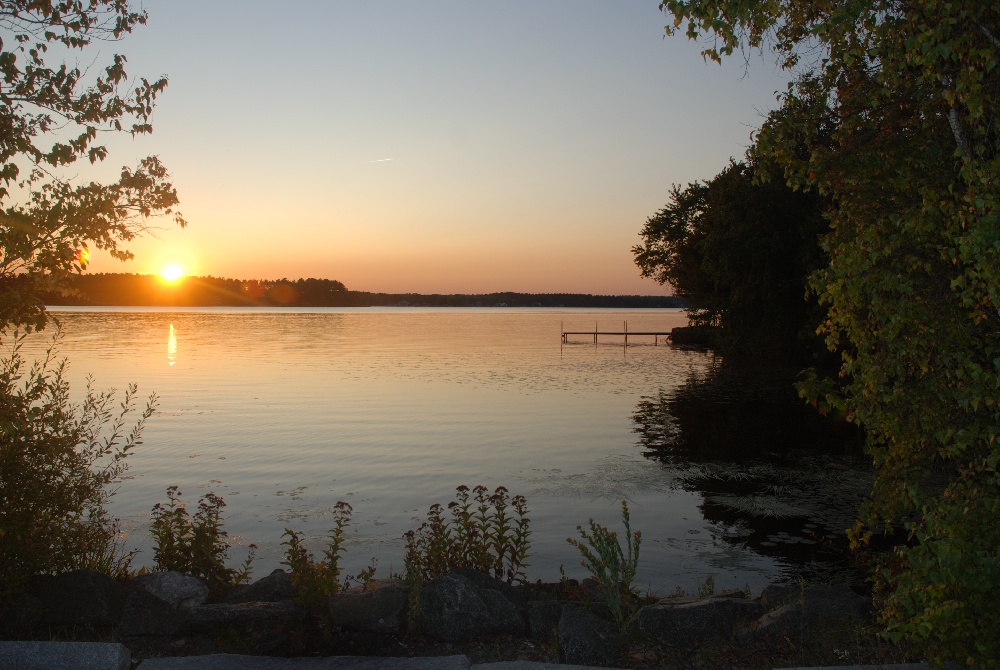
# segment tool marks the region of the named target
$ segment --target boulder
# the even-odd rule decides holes
[[[306,615],[305,610],[292,601],[283,601],[278,603],[254,602],[230,604],[226,603],[195,606],[189,610],[192,627],[199,632],[216,632],[229,626],[266,625],[286,625],[302,623]]]
[[[509,586],[487,576],[470,575],[464,572],[454,572],[439,576],[424,585],[421,592],[418,618],[421,630],[428,635],[445,641],[454,642],[482,635],[505,633],[518,635],[524,632],[524,620],[519,610],[506,594],[512,591]]]
[[[805,640],[816,628],[821,627],[828,632],[842,630],[846,633],[854,627],[870,621],[872,606],[870,598],[856,593],[847,585],[813,584],[801,589],[790,588],[780,593],[786,603],[766,613],[747,627],[740,635],[742,641],[746,642],[761,636],[777,636],[786,637],[800,642]],[[776,603],[783,601],[775,598]]]
[[[12,637],[16,637],[20,634],[26,634],[36,624],[41,620],[43,613],[43,608],[41,600],[27,593],[21,593],[14,596],[10,602],[0,607],[0,631]]]
[[[0,667],[19,670],[128,670],[131,666],[131,655],[128,649],[119,643],[77,642],[19,641],[2,641],[0,645]]]
[[[697,643],[718,639],[730,639],[739,623],[752,621],[764,613],[766,607],[759,603],[747,600],[741,595],[728,594],[702,599],[665,599],[641,609],[638,614],[637,621],[638,628],[644,635],[661,642],[681,647],[689,647]]]
[[[800,588],[782,584],[770,584],[761,591],[760,595],[756,600],[770,609],[774,609],[790,602],[799,596]]]
[[[293,601],[283,601],[274,603],[263,602],[207,604],[190,608],[191,631],[213,636],[225,647],[225,640],[237,641],[239,650],[259,655],[272,656],[285,656],[291,648],[293,638],[302,630],[307,612]]]
[[[531,637],[542,640],[549,640],[556,636],[562,613],[562,604],[554,600],[540,600],[527,603],[526,609],[527,613],[528,631]]]
[[[567,604],[563,608],[558,627],[558,640],[562,660],[567,664],[604,667],[611,666],[618,654],[618,640],[616,627],[613,623],[601,618],[581,605]]]
[[[189,626],[188,610],[179,608],[141,588],[134,588],[129,591],[124,612],[119,628],[119,632],[122,636],[157,635],[168,636],[185,633]]]
[[[294,599],[296,595],[292,583],[291,578],[283,569],[276,569],[269,575],[249,585],[239,585],[233,588],[227,595],[224,601],[231,604],[253,602],[277,602]]]
[[[175,609],[187,608],[205,603],[209,595],[209,587],[198,578],[173,571],[157,571],[140,575],[129,581],[127,585],[132,590],[142,590],[154,596]]]
[[[397,634],[406,631],[409,597],[409,589],[399,580],[375,580],[365,588],[355,587],[344,592],[332,595],[328,600],[328,611],[330,623],[334,626],[362,632],[381,634]]]
[[[119,631],[123,636],[156,635],[170,636],[185,633],[190,627],[189,609],[206,603],[209,593],[208,586],[198,578],[171,571],[160,571],[139,575],[127,583],[128,594]]]
[[[126,599],[126,589],[122,584],[99,572],[91,570],[78,570],[57,575],[40,578],[35,586],[34,595],[40,600],[42,610],[41,623],[53,625],[83,625],[95,627],[114,627],[121,621]]]

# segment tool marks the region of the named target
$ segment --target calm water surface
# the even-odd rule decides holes
[[[630,501],[633,527],[643,531],[639,586],[671,591],[676,585],[691,591],[710,574],[718,588],[762,585],[825,565],[829,557],[816,554],[816,535],[835,534],[843,518],[819,519],[817,511],[739,509],[730,490],[717,493],[691,479],[677,459],[650,456],[650,417],[668,409],[669,399],[712,374],[712,355],[655,344],[651,338],[605,338],[597,345],[583,337],[561,346],[560,330],[612,329],[665,330],[687,322],[682,312],[671,310],[430,309],[394,308],[247,311],[229,308],[180,311],[56,309],[64,335],[59,351],[70,360],[70,381],[77,392],[91,373],[98,389],[139,383],[140,393],[157,392],[159,404],[111,508],[124,521],[139,564],[152,565],[148,528],[151,508],[175,484],[192,506],[204,492],[214,491],[226,500],[225,526],[240,547],[257,544],[256,577],[280,566],[282,531],[287,527],[305,533],[318,553],[338,499],[350,502],[354,510],[346,571],[356,571],[377,556],[380,574],[402,569],[402,533],[420,523],[432,502],[450,502],[457,484],[499,486],[527,495],[533,532],[529,579],[557,580],[561,564],[569,576],[583,576],[576,550],[564,541],[591,517],[617,529],[620,499]],[[47,335],[32,338],[26,352],[31,358],[44,347]],[[843,476],[856,481],[856,473],[848,467]],[[768,517],[762,526],[753,515]]]

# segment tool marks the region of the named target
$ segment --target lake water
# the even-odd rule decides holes
[[[638,586],[664,591],[693,590],[711,574],[717,588],[759,588],[771,581],[838,569],[843,565],[825,545],[836,543],[866,485],[863,465],[832,450],[816,451],[809,431],[788,433],[788,418],[771,405],[773,390],[756,391],[763,372],[706,394],[710,405],[692,408],[692,400],[724,379],[712,354],[655,344],[651,337],[589,339],[579,336],[562,345],[560,330],[611,330],[666,331],[687,321],[677,310],[428,309],[408,308],[246,310],[234,308],[176,310],[55,308],[64,335],[59,352],[70,360],[69,378],[77,394],[91,373],[97,388],[140,386],[140,393],[157,392],[160,402],[110,509],[123,520],[131,546],[141,548],[136,564],[153,565],[148,530],[151,508],[176,484],[191,507],[202,493],[214,491],[226,500],[225,527],[235,539],[234,565],[246,544],[257,544],[256,578],[279,566],[285,527],[304,533],[318,554],[338,499],[354,506],[345,566],[351,574],[378,557],[379,574],[402,570],[402,533],[423,521],[430,503],[449,503],[458,484],[500,486],[527,496],[533,533],[528,579],[557,580],[561,565],[569,576],[583,577],[578,552],[564,541],[590,518],[619,529],[620,499],[629,500],[633,528],[643,532]],[[44,348],[48,334],[33,336],[25,352],[30,359]],[[746,397],[764,398],[765,405],[750,405],[748,421],[735,408]],[[782,434],[786,443],[769,450],[769,441]],[[750,432],[762,438],[765,447],[751,445]],[[713,428],[699,439],[700,423]],[[728,434],[712,432],[733,423]]]

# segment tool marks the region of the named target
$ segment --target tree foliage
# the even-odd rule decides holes
[[[37,291],[59,288],[64,277],[85,268],[91,247],[104,250],[124,261],[132,256],[123,245],[147,229],[150,216],[173,213],[176,224],[185,225],[184,219],[173,210],[179,201],[165,168],[154,155],[140,160],[135,167],[122,167],[117,182],[76,181],[66,169],[81,170],[80,162],[96,164],[108,158],[108,148],[98,140],[106,132],[127,132],[135,136],[150,132],[155,100],[168,84],[166,78],[132,80],[125,71],[126,57],[115,54],[103,69],[62,61],[98,42],[119,40],[147,21],[146,12],[133,10],[128,0],[0,0],[0,326],[44,327],[45,311]]]
[[[706,182],[673,187],[669,204],[648,220],[640,234],[644,243],[632,249],[642,274],[672,285],[676,293],[691,304],[690,319],[693,325],[720,326],[720,345],[727,353],[777,358],[805,354],[817,344],[814,331],[818,323],[815,305],[805,301],[807,275],[822,265],[823,257],[818,235],[827,228],[817,195],[794,191],[778,179],[765,179],[767,170],[742,163],[732,163],[725,170]]]
[[[703,53],[714,61],[745,48],[771,48],[785,67],[812,70],[783,95],[783,122],[771,125],[758,137],[757,150],[778,158],[792,186],[816,190],[830,199],[829,265],[814,275],[810,284],[828,311],[823,327],[829,346],[842,352],[841,384],[816,382],[809,391],[865,427],[877,475],[872,501],[852,537],[862,545],[874,529],[903,525],[911,531],[911,545],[898,547],[895,560],[882,574],[887,588],[883,611],[890,634],[907,638],[935,660],[991,665],[998,654],[987,638],[1000,640],[1000,624],[988,595],[1000,588],[997,560],[1000,409],[1000,246],[998,127],[1000,88],[1000,10],[995,3],[942,0],[792,3],[779,0],[668,0],[660,6],[675,19],[666,30],[714,40]]]
[[[106,184],[77,178],[84,170],[107,159],[109,149],[97,140],[106,132],[148,133],[155,100],[166,85],[166,79],[132,81],[125,72],[126,57],[114,54],[107,66],[68,64],[96,42],[118,40],[146,22],[146,12],[132,10],[129,0],[0,0],[0,335],[9,354],[0,364],[0,564],[0,594],[11,592],[35,574],[90,567],[114,574],[126,570],[131,556],[121,550],[116,522],[108,516],[106,505],[156,400],[153,396],[130,431],[125,420],[136,408],[136,387],[130,386],[119,403],[113,391],[97,392],[88,384],[81,404],[71,403],[63,362],[56,362],[52,348],[44,359],[29,368],[19,353],[24,331],[43,327],[47,319],[40,292],[65,289],[64,279],[86,267],[91,246],[122,260],[132,256],[122,245],[147,229],[150,216],[173,213],[178,197],[157,157],[143,158],[134,168],[122,167],[117,181]]]

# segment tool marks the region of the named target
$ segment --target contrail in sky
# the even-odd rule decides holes
[[[377,159],[369,161],[367,161],[371,163],[380,162],[392,161],[396,158],[385,158],[381,159]]]

